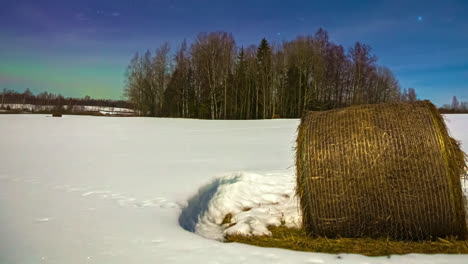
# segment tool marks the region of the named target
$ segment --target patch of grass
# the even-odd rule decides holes
[[[235,242],[248,244],[263,247],[274,247],[302,251],[328,253],[336,254],[343,253],[352,253],[370,256],[386,256],[395,254],[397,255],[413,253],[432,254],[468,254],[468,241],[458,240],[454,238],[438,239],[434,241],[421,241],[417,242],[409,241],[395,241],[384,239],[356,238],[346,238],[330,239],[323,237],[310,237],[302,230],[282,226],[268,228],[272,232],[272,236],[247,236],[235,235],[226,237],[226,242]]]
[[[231,224],[232,216],[232,214],[230,213],[228,213],[223,220],[221,224],[222,225],[227,224]]]

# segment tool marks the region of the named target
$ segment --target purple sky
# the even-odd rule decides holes
[[[390,67],[395,73],[403,88],[415,88],[420,98],[429,99],[439,105],[450,102],[454,94],[461,100],[468,100],[468,1],[399,1],[294,1],[265,1],[245,0],[227,1],[187,0],[103,0],[63,1],[7,0],[2,2],[0,13],[0,88],[22,90],[29,88],[34,92],[47,91],[78,97],[88,95],[99,98],[121,98],[123,89],[125,68],[135,51],[153,50],[164,41],[169,41],[174,50],[184,38],[191,39],[200,31],[225,31],[233,33],[238,45],[256,44],[265,36],[271,43],[292,39],[299,34],[314,34],[320,26],[328,31],[332,40],[349,48],[357,40],[371,45],[381,64]]]

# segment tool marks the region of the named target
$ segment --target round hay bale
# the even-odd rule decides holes
[[[467,231],[465,220],[464,200],[460,180],[465,170],[465,156],[456,141],[449,136],[444,122],[434,105],[427,101],[419,101],[414,103],[398,103],[354,106],[347,108],[321,112],[309,112],[304,114],[298,129],[296,156],[297,182],[297,193],[302,211],[304,229],[310,235],[332,237],[364,237],[379,238],[383,237],[401,240],[414,240],[433,239],[437,237],[456,236],[466,239]]]

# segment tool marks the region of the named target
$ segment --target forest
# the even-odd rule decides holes
[[[200,33],[190,44],[185,39],[172,54],[169,44],[165,43],[153,52],[148,50],[143,54],[136,53],[129,64],[126,73],[125,96],[140,114],[146,116],[176,117],[210,119],[246,119],[297,118],[305,111],[326,110],[354,105],[387,102],[416,100],[416,92],[412,88],[402,91],[396,78],[390,69],[377,63],[377,59],[369,45],[358,42],[348,49],[330,41],[327,31],[320,29],[313,35],[297,36],[294,40],[285,41],[280,44],[271,44],[264,38],[256,45],[238,47],[232,34],[225,32]]]

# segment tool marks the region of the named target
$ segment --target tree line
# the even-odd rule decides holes
[[[57,109],[67,105],[67,109],[73,109],[74,106],[102,106],[107,107],[130,108],[134,107],[126,100],[95,99],[90,98],[92,97],[86,96],[83,98],[79,98],[65,97],[60,94],[56,94],[47,92],[43,92],[35,95],[28,89],[21,93],[16,91],[7,89],[3,89],[3,90],[0,94],[0,107],[5,108],[10,104],[19,104],[26,105],[28,104],[38,106],[55,106]]]
[[[438,110],[443,113],[468,113],[468,101],[459,101],[457,97],[455,96],[453,96],[451,104],[445,104]]]
[[[185,39],[171,56],[169,43],[164,43],[153,53],[149,50],[142,54],[136,53],[129,63],[126,74],[125,95],[138,112],[145,116],[156,116],[213,119],[261,119],[277,117],[290,118],[298,118],[307,110],[326,110],[360,104],[367,104],[406,100],[416,100],[416,94],[413,88],[401,93],[399,84],[391,70],[386,67],[377,64],[377,57],[372,54],[370,46],[357,42],[347,50],[342,46],[332,42],[325,30],[319,29],[315,35],[297,36],[294,40],[272,45],[264,37],[257,46],[237,47],[232,33],[220,32],[200,33],[189,45]]]

